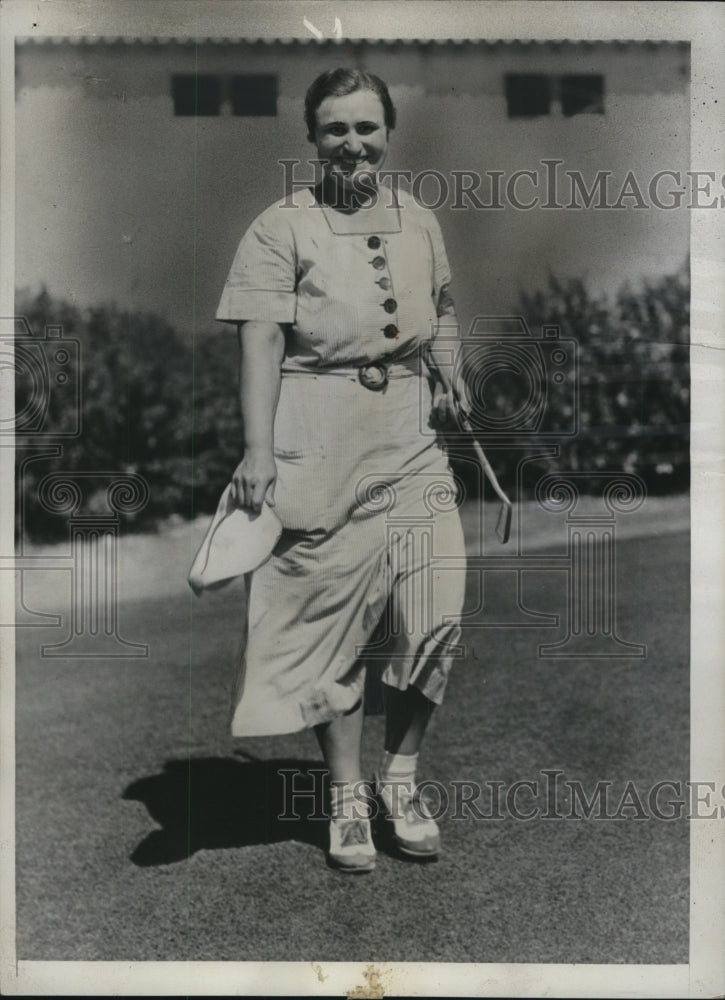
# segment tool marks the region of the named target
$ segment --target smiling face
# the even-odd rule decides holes
[[[314,138],[319,158],[326,162],[324,168],[326,176],[347,189],[355,188],[363,178],[367,178],[382,166],[387,151],[388,135],[382,103],[376,94],[369,90],[360,90],[344,96],[331,96],[324,99],[317,108]]]

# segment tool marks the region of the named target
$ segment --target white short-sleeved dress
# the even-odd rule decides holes
[[[441,289],[451,280],[440,228],[433,214],[399,191],[397,207],[380,197],[376,206],[347,215],[321,204],[311,188],[270,206],[252,224],[239,244],[217,311],[217,320],[236,322],[254,320],[279,322],[285,331],[286,346],[273,446],[277,466],[276,509],[284,530],[271,559],[249,577],[244,642],[233,700],[232,735],[247,736],[291,733],[331,719],[354,706],[363,693],[366,668],[377,664],[385,683],[403,690],[412,683],[434,702],[441,703],[450,667],[458,655],[465,576],[465,549],[452,476],[442,442],[430,428],[431,386],[419,352],[436,330]],[[362,384],[358,368],[377,361],[385,362],[389,381],[381,392]]]

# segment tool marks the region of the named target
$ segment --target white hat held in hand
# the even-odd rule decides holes
[[[269,558],[282,532],[282,525],[277,516],[265,501],[259,513],[250,510],[237,507],[231,496],[231,483],[222,494],[215,514],[192,564],[188,578],[189,585],[197,596],[213,585],[219,585],[256,569]]]

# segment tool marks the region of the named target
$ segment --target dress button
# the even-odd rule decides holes
[[[397,308],[397,303],[395,299],[390,298],[385,301],[383,305],[386,312],[390,313],[394,313]]]
[[[388,324],[383,331],[385,338],[392,339],[397,337],[399,332],[397,327],[393,324]]]
[[[377,236],[372,236],[368,239],[367,244],[370,249],[375,250],[379,249],[381,245],[381,239]]]
[[[376,256],[371,262],[374,268],[379,270],[385,267],[386,263],[385,258],[381,256]]]
[[[387,290],[391,288],[391,282],[389,278],[382,276],[377,282],[383,290]]]

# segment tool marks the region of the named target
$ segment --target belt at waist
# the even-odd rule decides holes
[[[299,375],[306,376],[315,375],[333,375],[339,378],[348,378],[356,382],[360,380],[363,372],[376,369],[386,375],[388,379],[405,378],[430,374],[427,367],[417,355],[410,359],[390,361],[384,358],[378,358],[374,361],[369,361],[361,365],[336,365],[327,367],[311,368],[288,368],[282,365],[281,372],[283,378],[289,378]]]
[[[429,374],[427,367],[422,363],[420,357],[416,356],[409,359],[401,360],[378,359],[358,366],[340,366],[320,367],[304,369],[300,368],[286,368],[283,364],[281,374],[283,378],[302,376],[335,376],[361,382],[366,388],[373,390],[383,389],[389,380],[404,378],[425,376]]]

